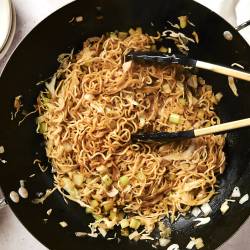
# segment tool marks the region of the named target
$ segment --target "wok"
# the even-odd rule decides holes
[[[43,205],[35,205],[31,203],[37,192],[44,192],[48,187],[52,187],[53,179],[49,170],[43,173],[37,168],[33,166],[33,160],[37,158],[48,164],[44,148],[42,137],[35,132],[36,128],[35,122],[36,114],[32,115],[18,127],[18,122],[21,116],[11,121],[14,97],[23,94],[23,109],[28,112],[32,110],[38,94],[42,87],[35,84],[49,77],[55,72],[58,66],[57,56],[62,53],[80,49],[84,40],[88,37],[99,35],[108,31],[121,30],[126,31],[131,27],[141,26],[144,31],[152,34],[159,30],[163,30],[169,20],[176,23],[176,17],[187,14],[196,26],[196,30],[200,37],[200,43],[195,47],[191,47],[190,55],[201,60],[229,65],[235,62],[242,64],[246,70],[250,70],[250,48],[237,31],[219,16],[206,8],[190,0],[136,0],[119,1],[113,0],[106,1],[102,0],[84,1],[78,0],[60,9],[43,21],[26,37],[13,54],[1,76],[0,83],[1,89],[0,94],[1,106],[0,104],[1,124],[0,145],[4,145],[5,152],[2,158],[6,159],[8,163],[0,165],[0,183],[8,204],[25,227],[40,241],[50,249],[84,249],[88,250],[97,249],[152,249],[151,243],[140,241],[136,243],[123,238],[119,244],[116,239],[109,241],[102,238],[75,238],[74,231],[87,231],[87,225],[92,219],[83,209],[73,202],[66,204],[60,194],[56,192],[51,195]],[[181,249],[185,249],[190,237],[202,237],[205,244],[205,249],[215,249],[232,235],[246,219],[250,213],[250,202],[239,206],[238,202],[230,203],[230,210],[223,216],[220,211],[220,206],[225,199],[229,197],[234,187],[239,185],[242,195],[250,191],[250,129],[245,129],[228,134],[225,148],[227,165],[225,173],[219,178],[219,193],[210,202],[213,211],[211,215],[211,222],[203,227],[194,228],[191,216],[181,217],[171,225],[172,231],[172,243],[178,243]],[[198,71],[212,85],[215,92],[221,91],[224,96],[217,110],[219,115],[223,122],[250,117],[250,82],[237,81],[239,97],[235,97],[227,85],[227,78],[214,73]],[[29,199],[15,204],[8,199],[10,191],[18,189],[20,179],[27,180],[26,186],[29,191]],[[231,42],[222,37],[225,30],[230,31],[234,37]],[[49,207],[54,209],[46,224],[43,220]],[[83,22],[68,22],[75,16],[83,16]],[[61,220],[68,222],[69,226],[64,229],[58,224]],[[37,174],[32,178],[27,177],[34,173]],[[96,16],[104,16],[101,20]]]

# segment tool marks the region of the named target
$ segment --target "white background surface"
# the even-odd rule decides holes
[[[13,0],[14,5],[17,13],[17,31],[12,45],[9,51],[3,60],[0,61],[0,73],[4,65],[9,57],[12,50],[29,31],[44,18],[60,7],[73,0]],[[0,210],[0,250],[45,250],[47,249],[38,242],[22,225],[16,218],[8,207]],[[196,0],[199,2],[209,7],[221,15],[231,23],[234,25],[239,24],[249,19],[250,19],[250,0]],[[247,221],[234,236],[221,247],[217,250],[233,250],[237,249],[242,250],[250,250],[250,218]],[[250,43],[250,29],[241,32]]]

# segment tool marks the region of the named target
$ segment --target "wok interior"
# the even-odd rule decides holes
[[[5,132],[0,135],[0,144],[5,146],[8,167],[1,169],[1,185],[7,198],[9,191],[18,188],[20,179],[28,179],[27,186],[30,192],[30,197],[34,197],[37,192],[44,192],[48,186],[52,186],[53,178],[49,172],[42,173],[32,164],[35,157],[47,162],[44,149],[42,137],[36,134],[35,115],[30,117],[19,127],[17,126],[18,120],[10,121],[10,114],[13,109],[13,101],[15,96],[23,94],[24,110],[31,111],[37,96],[42,87],[34,84],[51,76],[58,66],[56,59],[59,54],[65,52],[70,52],[72,48],[80,49],[83,41],[88,37],[99,35],[106,32],[115,30],[126,31],[131,27],[142,27],[144,32],[153,33],[164,30],[168,20],[177,22],[176,17],[187,14],[196,26],[196,30],[200,37],[200,42],[197,47],[192,47],[190,53],[192,57],[207,61],[229,65],[235,62],[240,63],[250,70],[249,63],[250,49],[235,30],[210,11],[193,2],[180,0],[174,2],[169,0],[147,1],[111,1],[93,1],[89,2],[77,1],[62,9],[50,17],[32,32],[18,48],[9,62],[2,76],[1,81],[2,90],[0,94],[1,102],[0,111],[2,116],[1,129]],[[218,195],[214,197],[211,203],[213,210],[210,224],[200,228],[194,228],[189,216],[180,219],[172,225],[172,242],[184,247],[189,241],[189,236],[199,236],[203,238],[207,249],[215,248],[230,236],[248,216],[250,208],[231,203],[230,210],[226,216],[222,216],[219,209],[222,202],[229,197],[235,185],[239,186],[243,194],[249,190],[247,179],[250,175],[249,154],[249,146],[250,133],[248,128],[240,131],[233,132],[228,135],[225,149],[227,166],[225,172],[219,179],[220,186]],[[108,241],[104,239],[93,239],[89,238],[77,239],[74,235],[74,231],[86,231],[91,218],[85,214],[83,209],[71,202],[67,205],[59,194],[55,192],[43,206],[36,206],[27,201],[17,205],[10,204],[13,209],[23,223],[36,237],[50,248],[65,249],[69,246],[79,250],[84,244],[85,249],[99,249],[117,249],[117,241]],[[222,92],[224,96],[217,109],[219,115],[223,122],[249,117],[250,95],[250,88],[246,82],[241,81],[237,82],[239,97],[235,97],[228,87],[226,77],[200,70],[198,74],[203,76],[213,87],[214,92]],[[151,244],[144,242],[130,242],[124,239],[119,245],[119,249],[151,249]],[[45,226],[42,222],[49,207],[55,211]],[[225,30],[231,31],[234,37],[233,41],[226,41],[222,35]],[[68,221],[70,226],[67,230],[63,230],[57,223],[63,220]],[[69,21],[76,16],[83,16],[83,22],[79,23]],[[35,178],[27,178],[31,173],[36,173]],[[97,19],[96,16],[103,16],[103,19]],[[101,10],[96,6],[102,6]]]

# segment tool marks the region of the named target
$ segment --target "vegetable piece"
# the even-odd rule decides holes
[[[11,191],[9,195],[10,199],[15,203],[18,203],[20,200],[18,193],[14,191]]]
[[[192,75],[192,76],[188,78],[187,83],[189,86],[195,89],[198,87],[198,80],[197,75]]]
[[[74,184],[78,187],[79,187],[83,184],[84,180],[84,176],[80,173],[73,173],[72,179]]]
[[[231,195],[232,198],[239,198],[241,195],[239,187],[236,186],[233,190],[233,191]]]
[[[199,110],[197,114],[197,117],[202,120],[204,117],[204,111],[203,110]]]
[[[128,237],[129,236],[129,232],[128,228],[123,228],[125,229],[121,229],[121,236]]]
[[[199,223],[194,226],[197,227],[208,223],[212,220],[211,219],[210,217],[207,217],[203,218],[197,218],[192,221],[199,221]]]
[[[56,79],[56,74],[54,74],[49,83],[45,83],[45,85],[49,92],[52,98],[55,96],[56,81],[57,77]]]
[[[162,46],[161,46],[159,50],[159,52],[166,53],[168,52],[168,49],[166,47]]]
[[[151,51],[156,51],[157,49],[156,45],[152,45],[151,47]]]
[[[113,182],[111,178],[110,179],[109,175],[104,175],[102,178],[102,180],[103,184],[107,187],[111,185]]]
[[[58,189],[56,187],[52,189],[47,189],[45,194],[43,196],[43,193],[38,193],[42,195],[41,197],[39,194],[39,198],[37,198],[33,200],[32,199],[32,203],[37,204],[41,203],[42,205],[46,199],[56,190]]]
[[[128,185],[129,183],[129,178],[126,176],[122,176],[119,178],[119,182],[120,186],[124,187]]]
[[[140,240],[152,240],[153,242],[154,238],[152,237],[148,235],[150,234],[146,233],[145,234],[141,234]]]
[[[119,212],[117,216],[119,222],[120,221],[124,218],[124,213],[123,212]]]
[[[102,236],[105,237],[107,235],[107,231],[103,228],[98,228],[99,231]]]
[[[236,63],[231,64],[232,67],[235,67],[236,66],[242,69],[246,68],[240,64]]]
[[[129,224],[130,228],[137,229],[139,228],[141,224],[139,220],[134,218],[131,218],[130,222],[130,226]]]
[[[179,16],[178,18],[180,23],[180,27],[183,29],[186,28],[187,24],[187,20],[188,20],[187,16]]]
[[[235,96],[239,96],[238,93],[236,85],[233,77],[229,76],[228,77],[228,83],[230,88]]]
[[[200,208],[196,207],[194,207],[191,212],[195,217],[198,217],[201,212]]]
[[[62,221],[58,223],[60,224],[60,226],[64,228],[68,226],[67,222],[63,221]]]
[[[142,28],[141,27],[137,27],[136,30],[137,33],[142,34]]]
[[[170,245],[167,249],[168,250],[179,250],[180,249],[178,244],[174,244]]]
[[[93,214],[93,218],[94,217],[96,221],[100,220],[104,217],[101,215],[97,214]]]
[[[202,238],[199,238],[195,239],[195,245],[197,249],[200,249],[204,247],[203,239]]]
[[[249,200],[249,196],[250,195],[246,194],[243,196],[242,197],[239,201],[239,204],[243,204]]]
[[[224,38],[229,41],[231,41],[233,38],[233,36],[231,32],[229,31],[224,31],[223,34]]]
[[[107,195],[112,198],[113,197],[114,197],[119,193],[118,189],[116,189],[113,185],[111,191],[107,192]]]
[[[90,203],[91,208],[95,208],[98,207],[99,204],[98,201],[94,200],[93,199]]]
[[[122,68],[124,73],[130,70],[132,66],[132,60],[131,60],[129,61],[128,61],[124,63],[123,62]]]
[[[197,33],[198,32],[193,31],[195,32],[192,32],[192,34],[197,44],[199,43],[199,37]]]
[[[126,219],[122,219],[120,222],[121,228],[123,229],[128,227],[129,225],[129,221]]]
[[[106,212],[110,211],[113,207],[113,201],[106,201],[103,205],[105,213]]]
[[[116,211],[112,210],[111,209],[109,217],[111,221],[112,219],[112,221],[117,219],[117,215]]]
[[[169,118],[169,122],[176,124],[179,124],[180,120],[180,115],[173,113],[171,114],[170,114]]]
[[[191,239],[187,246],[186,245],[186,249],[190,249],[190,250],[195,246],[195,242],[194,238],[191,238]]]
[[[142,128],[143,128],[146,123],[146,121],[145,116],[141,115],[139,118],[139,127]]]
[[[186,104],[186,100],[183,98],[179,98],[179,103],[183,106],[187,105]]]
[[[3,154],[5,151],[3,146],[0,146],[0,154]]]
[[[212,210],[209,204],[208,203],[204,203],[201,207],[201,209],[204,214],[204,216],[206,216],[212,212]]]
[[[146,177],[145,177],[144,173],[140,172],[139,173],[138,172],[136,176],[137,180],[142,181],[144,181]]]
[[[115,39],[117,38],[117,36],[115,32],[110,32],[110,38]]]
[[[167,94],[171,93],[171,89],[168,83],[166,83],[162,85],[163,92]]]
[[[22,95],[18,95],[20,96],[16,96],[14,100],[15,115],[15,117],[20,110],[23,105],[22,105],[21,101]]]
[[[67,177],[63,177],[62,179],[62,183],[63,189],[69,193],[70,195],[74,194],[74,185],[72,181]]]
[[[217,102],[220,102],[221,98],[222,100],[223,94],[220,92],[219,92],[215,95],[215,100],[216,98]]]
[[[100,166],[95,169],[100,173],[105,173],[106,171],[106,167],[103,165]]]
[[[83,20],[83,16],[77,16],[75,19],[76,22],[82,22]]]
[[[169,238],[171,234],[171,229],[167,226],[161,221],[157,224],[159,225],[159,229],[161,238]]]
[[[126,32],[118,32],[118,38],[123,39],[125,39],[128,35],[128,33]]]
[[[28,190],[24,187],[20,187],[18,190],[19,195],[23,198],[26,199],[28,198]]]
[[[113,220],[115,221],[112,221],[105,219],[105,221],[104,221],[107,228],[109,229],[113,229],[114,227],[117,223],[117,221]]]
[[[141,235],[137,232],[139,231],[135,231],[128,236],[131,241],[132,239],[136,241],[139,240],[140,236]]]
[[[48,216],[50,216],[52,212],[52,209],[48,209],[50,210],[46,210],[48,211],[46,212]]]
[[[75,236],[78,237],[84,237],[88,235],[88,233],[84,232],[75,232]]]
[[[92,208],[88,207],[86,207],[85,212],[88,214],[93,212]]]
[[[170,243],[170,239],[160,238],[159,240],[159,244],[161,247],[165,247]]]
[[[94,95],[89,93],[86,93],[83,97],[84,99],[88,101],[92,101],[94,99]]]
[[[228,201],[226,201],[221,205],[220,209],[222,214],[224,215],[229,209]]]

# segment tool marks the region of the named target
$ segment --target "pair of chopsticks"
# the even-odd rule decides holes
[[[186,57],[187,56],[172,54],[172,55],[164,53],[158,52],[148,52],[139,51],[135,52],[131,52],[126,55],[126,60],[132,60],[139,63],[159,64],[163,65],[172,64],[180,64],[186,66],[196,67],[208,70],[225,75],[231,76],[243,80],[250,81],[250,73],[246,72],[242,70],[237,70],[230,67],[213,64]],[[157,141],[164,142],[176,140],[193,138],[206,135],[224,133],[236,129],[245,127],[250,126],[250,118],[245,118],[247,119],[238,120],[204,128],[184,131],[174,132],[157,132],[141,133],[133,134],[131,139],[133,143],[140,141],[144,142],[149,141]]]

